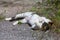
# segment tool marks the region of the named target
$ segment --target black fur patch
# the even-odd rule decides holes
[[[31,28],[32,25],[31,24],[27,22],[27,23]]]
[[[20,17],[18,18],[12,17],[12,20],[11,18],[10,22],[18,20],[24,19],[24,17]]]
[[[49,30],[49,26],[45,21],[42,26],[42,31],[46,31]]]

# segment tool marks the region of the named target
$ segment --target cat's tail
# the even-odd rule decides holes
[[[5,20],[9,20],[7,21],[12,20],[11,16],[10,18],[5,18]]]
[[[10,18],[6,18],[4,19],[11,22],[14,21],[24,19],[24,17],[14,18],[16,17],[8,17]]]

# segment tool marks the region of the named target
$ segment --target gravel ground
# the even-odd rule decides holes
[[[14,26],[11,24],[14,22],[10,22],[8,21],[3,20],[1,21],[0,22],[0,40],[60,40],[60,35],[57,34],[49,31],[50,32],[37,31],[31,30],[29,26],[27,24],[23,24]],[[36,0],[5,0],[0,0],[0,14],[1,14],[6,17],[12,17],[16,15],[18,13],[25,12],[26,11],[30,11],[28,10],[32,8],[31,7],[35,4]],[[8,3],[3,4],[2,2],[4,1]],[[39,0],[37,0],[37,1],[41,1]],[[7,8],[6,6],[7,4]]]
[[[37,31],[31,30],[29,26],[27,24],[23,24],[14,26],[13,27],[12,22],[6,21],[1,21],[0,24],[0,40],[60,40],[60,36],[56,34],[51,32],[46,32],[48,33],[41,31]]]

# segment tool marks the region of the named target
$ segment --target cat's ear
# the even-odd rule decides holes
[[[53,22],[49,22],[50,25],[53,25]]]

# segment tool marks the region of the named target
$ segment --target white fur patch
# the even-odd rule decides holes
[[[32,28],[33,28],[37,25],[32,25],[31,29]]]
[[[44,17],[41,18],[45,21],[44,22],[48,23],[52,21],[51,20]]]
[[[18,23],[18,21],[17,21],[13,23],[13,25],[17,25]]]
[[[5,18],[5,20],[11,20],[13,18]]]

